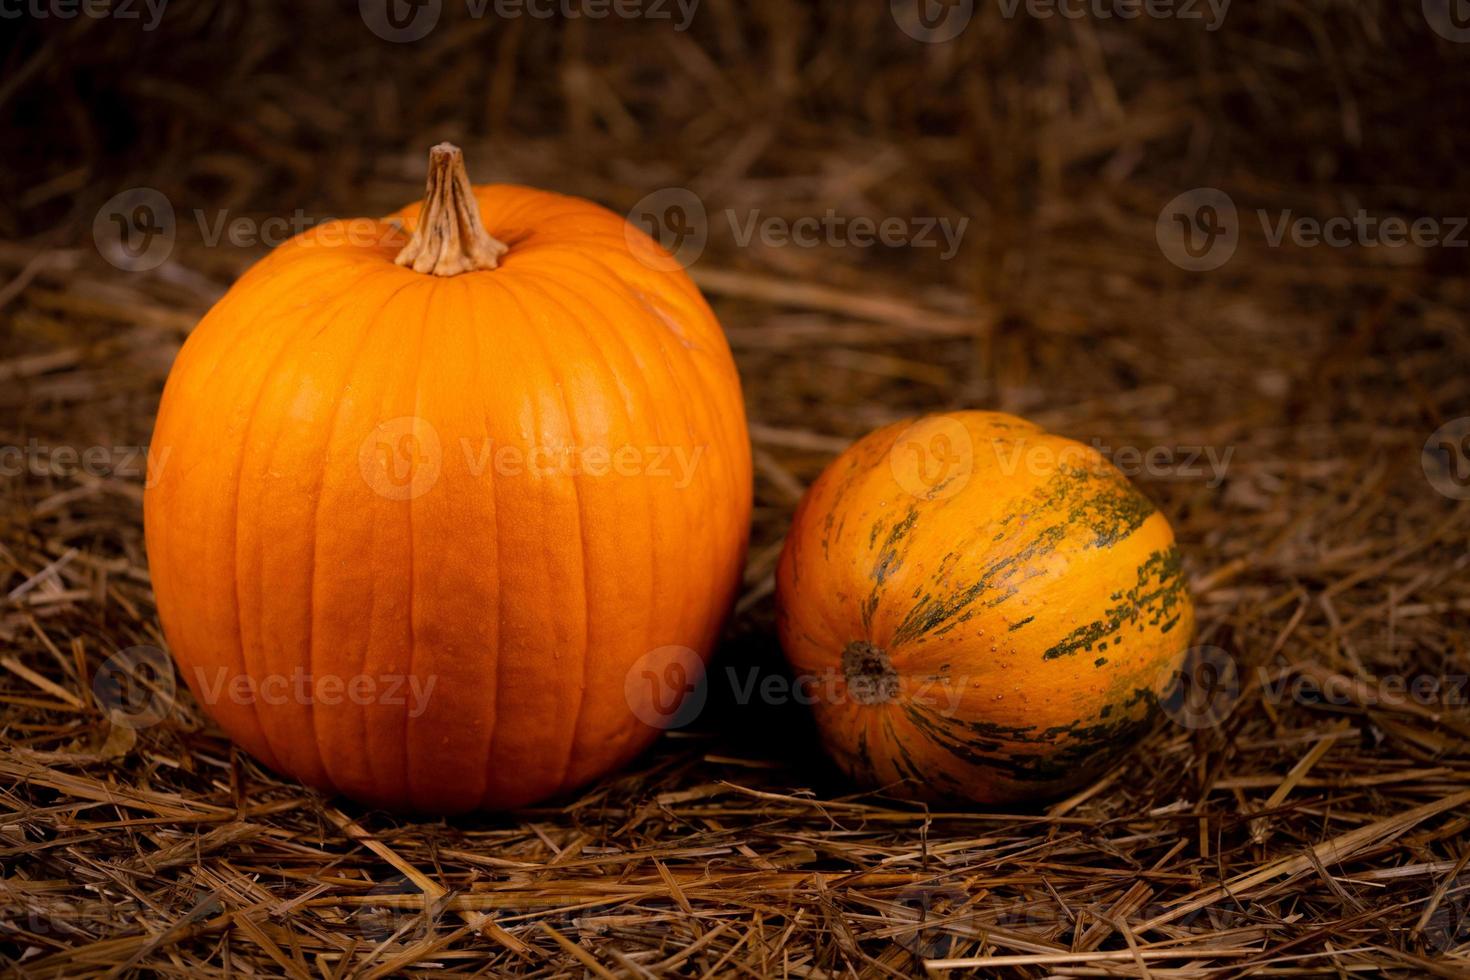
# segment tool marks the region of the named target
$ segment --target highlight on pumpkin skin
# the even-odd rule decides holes
[[[1017,802],[1059,795],[1090,779],[1147,729],[1158,713],[1160,678],[1172,678],[1193,633],[1193,615],[1172,533],[1163,515],[1094,449],[1045,432],[1029,422],[999,413],[961,412],[890,425],[862,439],[833,462],[803,497],[781,556],[777,579],[778,628],[787,658],[798,673],[839,672],[848,690],[812,705],[829,753],[855,780],[921,796],[967,797],[985,803]]]

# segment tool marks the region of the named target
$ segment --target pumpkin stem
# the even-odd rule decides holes
[[[497,268],[500,256],[508,250],[507,246],[490,235],[481,221],[479,210],[465,167],[461,148],[445,141],[431,148],[425,197],[412,237],[395,258],[396,264],[410,268],[416,272],[448,277],[475,270]]]
[[[866,705],[883,704],[892,700],[898,695],[899,677],[886,652],[873,644],[861,641],[854,641],[845,648],[842,657],[842,666],[846,679],[848,690],[856,702]]]

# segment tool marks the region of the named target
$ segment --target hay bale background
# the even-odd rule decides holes
[[[486,975],[911,975],[937,959],[1020,956],[1022,975],[1167,975],[1174,969],[1302,975],[1370,969],[1458,976],[1470,969],[1469,505],[1440,492],[1456,474],[1426,475],[1421,447],[1440,425],[1470,413],[1470,249],[1272,246],[1255,212],[1440,218],[1464,216],[1470,47],[1435,34],[1436,5],[1302,0],[1232,7],[1218,31],[1194,20],[1012,17],[986,2],[954,42],[922,44],[899,30],[887,4],[703,1],[691,23],[473,18],[453,2],[420,42],[381,41],[345,3],[170,5],[152,31],[123,16],[22,16],[0,61],[0,284],[1,604],[0,951],[6,969],[37,976],[136,971],[351,975],[440,967]],[[710,242],[692,269],[726,326],[745,380],[757,460],[757,510],[746,589],[720,657],[734,671],[780,672],[770,599],[772,566],[796,496],[838,449],[872,426],[920,411],[987,406],[1021,413],[1085,442],[1175,450],[1174,464],[1136,475],[1178,529],[1200,608],[1199,640],[1233,657],[1241,684],[1222,725],[1163,724],[1121,767],[1075,798],[1028,813],[940,812],[845,787],[821,760],[800,704],[741,703],[718,671],[700,720],[578,798],[515,815],[420,823],[323,800],[235,753],[185,694],[138,732],[109,723],[93,682],[118,649],[160,643],[142,547],[140,459],[170,359],[198,316],[265,247],[209,240],[218,219],[380,214],[419,196],[425,147],[444,138],[463,144],[475,179],[529,182],[594,198],[621,212],[662,187],[691,188],[707,209]],[[725,216],[822,216],[972,218],[953,259],[934,249],[741,246]],[[1239,249],[1221,269],[1190,273],[1165,258],[1155,232],[1165,202],[1202,185],[1227,192],[1240,212]],[[128,273],[102,256],[93,224],[114,194],[151,187],[173,205],[175,242],[158,268]],[[1230,455],[1222,474],[1183,465],[1191,446]],[[1393,693],[1398,678],[1438,681],[1425,698]],[[105,464],[66,462],[100,446]],[[1336,676],[1342,697],[1311,694]]]

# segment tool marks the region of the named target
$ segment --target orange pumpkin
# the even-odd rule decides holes
[[[988,804],[1056,796],[1092,778],[1145,729],[1190,640],[1194,616],[1167,519],[1094,449],[1045,432],[1029,422],[999,413],[961,412],[891,425],[864,437],[829,466],[801,501],[781,557],[777,582],[780,639],[798,678],[818,691],[813,706],[826,746],[844,770],[863,783],[920,796],[965,797]]]
[[[161,621],[183,677],[225,731],[263,762],[302,781],[373,804],[438,812],[520,806],[569,789],[622,765],[655,738],[671,692],[626,680],[650,651],[682,650],[701,668],[739,585],[751,504],[750,452],[738,377],[722,331],[696,287],[653,242],[617,215],[583,200],[516,186],[470,187],[457,147],[434,147],[426,200],[386,219],[325,223],[287,242],[247,272],[196,327],[172,367],[157,419],[145,511],[147,547]]]

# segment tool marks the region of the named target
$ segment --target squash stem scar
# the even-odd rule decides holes
[[[858,704],[871,705],[888,703],[897,697],[899,676],[885,651],[875,645],[862,641],[854,641],[845,648],[842,657],[842,667],[850,695]]]

